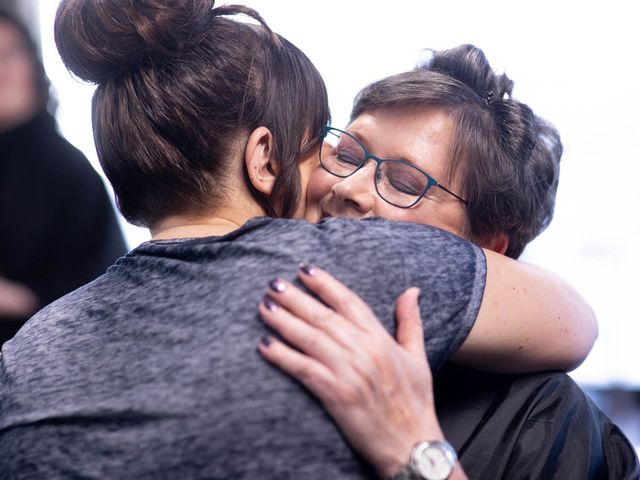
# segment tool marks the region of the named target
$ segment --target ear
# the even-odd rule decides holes
[[[507,233],[499,233],[492,236],[483,241],[481,245],[483,247],[501,254],[505,253],[508,247],[509,243],[509,239]]]
[[[269,129],[265,127],[258,127],[249,136],[245,149],[244,158],[246,170],[249,180],[255,189],[266,195],[270,195],[278,173],[277,165],[273,156],[273,137]]]

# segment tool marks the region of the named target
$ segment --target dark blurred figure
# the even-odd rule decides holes
[[[111,203],[101,179],[81,152],[71,145],[57,133],[55,120],[46,108],[50,103],[49,84],[36,45],[25,28],[14,16],[0,8],[0,345],[12,337],[24,322],[37,310],[63,295],[102,274],[126,249]]]

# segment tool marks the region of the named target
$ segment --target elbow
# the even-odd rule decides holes
[[[587,307],[582,314],[582,320],[573,332],[574,337],[573,348],[566,350],[569,353],[565,367],[566,371],[572,371],[582,364],[592,349],[598,336],[598,323],[595,313],[591,307]]]

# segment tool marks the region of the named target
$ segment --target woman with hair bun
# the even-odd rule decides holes
[[[408,380],[400,394],[413,402],[411,436],[392,421],[385,454],[363,452],[370,465],[362,462],[316,400],[296,382],[264,363],[255,352],[256,340],[267,332],[254,311],[257,303],[270,311],[278,308],[272,297],[262,298],[263,285],[278,293],[296,292],[293,281],[324,274],[308,262],[323,266],[357,293],[387,329],[393,328],[394,303],[398,296],[398,335],[424,348],[417,308],[417,287],[421,288],[429,360],[436,370],[456,350],[473,352],[491,342],[496,365],[508,361],[510,371],[568,367],[583,358],[595,338],[595,320],[588,306],[566,284],[437,229],[415,224],[334,219],[314,225],[300,219],[306,211],[304,193],[319,160],[320,134],[330,119],[323,79],[308,58],[291,43],[271,31],[257,12],[242,6],[215,7],[208,0],[62,0],[56,17],[56,41],[64,62],[75,75],[98,85],[93,100],[94,135],[100,162],[115,191],[120,210],[130,222],[150,228],[153,238],[116,262],[105,275],[42,310],[3,348],[0,366],[0,471],[8,477],[189,478],[331,478],[359,478],[396,473],[409,457],[414,435],[426,440],[438,430],[431,396],[426,357],[418,355],[413,372],[399,370]],[[354,325],[365,311],[365,306],[337,305],[327,296],[328,304],[335,307],[333,327]],[[553,312],[537,307],[535,292],[549,292],[550,281],[560,292]],[[553,322],[552,334],[541,334],[536,322]],[[236,20],[239,13],[255,19],[256,25]],[[526,341],[551,336],[544,346]],[[504,295],[514,285],[525,286],[514,295]],[[264,336],[261,348],[268,350],[271,340]]]

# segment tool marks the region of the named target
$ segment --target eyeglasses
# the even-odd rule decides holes
[[[406,160],[396,159],[381,159],[369,153],[359,140],[349,133],[333,127],[324,127],[322,138],[323,143],[320,152],[320,161],[323,168],[331,174],[341,178],[349,177],[365,165],[370,158],[376,162],[376,168],[374,176],[374,183],[376,191],[383,200],[399,208],[409,208],[415,205],[428,192],[431,187],[438,187],[467,205],[467,201],[440,184],[431,176]]]

